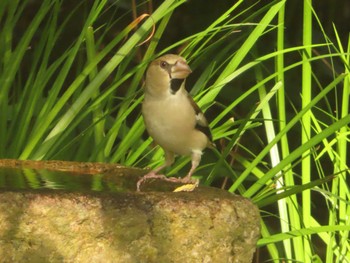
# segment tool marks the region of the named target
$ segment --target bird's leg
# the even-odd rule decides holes
[[[192,184],[194,184],[196,188],[199,184],[199,180],[191,179],[191,177],[195,170],[198,166],[200,162],[202,153],[202,151],[197,150],[193,150],[192,153],[192,165],[190,170],[186,176],[184,178],[168,177],[162,174],[156,174],[160,171],[166,167],[170,166],[174,161],[174,153],[169,152],[165,152],[165,163],[161,166],[150,172],[142,177],[137,183],[137,191],[140,191],[140,187],[142,183],[149,179],[159,179],[171,182],[179,183]]]
[[[198,182],[200,181],[191,179],[191,177],[194,172],[198,166],[200,162],[202,153],[202,151],[197,150],[193,150],[192,153],[192,165],[190,170],[188,173],[182,180],[183,183],[194,183],[198,185],[200,183]]]
[[[170,177],[165,177],[165,179],[164,180],[172,182],[182,183],[189,184],[195,184],[197,187],[199,183],[199,180],[193,179],[191,177],[194,172],[198,166],[200,162],[202,153],[202,151],[197,150],[193,150],[192,153],[192,157],[191,164],[192,162],[191,168],[187,175],[186,176],[182,178]]]
[[[165,152],[165,163],[157,168],[151,171],[138,180],[137,185],[137,191],[140,191],[140,187],[142,183],[149,179],[160,179],[167,180],[167,178],[166,176],[162,174],[158,174],[161,170],[169,166],[174,162],[175,158],[175,157],[174,153],[166,151]]]

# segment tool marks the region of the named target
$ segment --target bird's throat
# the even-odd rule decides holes
[[[173,95],[177,93],[177,92],[181,87],[181,86],[183,83],[185,79],[171,79],[170,84],[171,93],[173,94]]]

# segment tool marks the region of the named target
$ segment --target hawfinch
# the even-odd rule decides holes
[[[193,183],[197,186],[199,181],[190,179],[193,173],[200,162],[203,149],[211,145],[212,137],[207,121],[203,113],[185,89],[185,81],[189,74],[192,72],[185,59],[180,56],[171,54],[167,54],[151,62],[147,70],[145,83],[144,98],[142,106],[142,112],[146,128],[149,134],[157,144],[161,146],[165,153],[165,163],[159,167],[142,177],[137,183],[137,190],[140,191],[140,185],[148,179],[157,178],[172,182]],[[187,175],[183,178],[167,177],[158,173],[164,168],[169,166],[174,163],[175,155],[190,155],[192,159],[192,165]]]

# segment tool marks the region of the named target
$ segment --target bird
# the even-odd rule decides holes
[[[146,72],[144,91],[144,98],[142,104],[142,113],[146,129],[148,133],[159,146],[164,150],[165,158],[165,162],[139,179],[137,183],[137,191],[140,191],[140,187],[147,179],[162,179],[168,181],[188,184],[193,183],[197,187],[200,181],[191,179],[191,177],[198,166],[204,149],[213,145],[212,140],[212,135],[207,120],[202,111],[190,95],[185,88],[186,79],[192,72],[185,58],[174,54],[166,54],[156,59],[150,63]],[[187,156],[191,156],[191,168],[185,177],[182,178],[170,177],[158,173],[165,168],[170,166],[174,163],[176,155]]]

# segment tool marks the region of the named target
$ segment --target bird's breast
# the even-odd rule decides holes
[[[187,96],[170,96],[163,99],[150,99],[146,97],[142,106],[142,112],[147,130],[151,137],[162,147],[167,150],[183,155],[190,154],[193,149],[198,148],[204,148],[205,142],[196,143],[193,139],[194,135],[198,132],[194,128],[196,123],[195,112],[193,108],[188,100]]]

